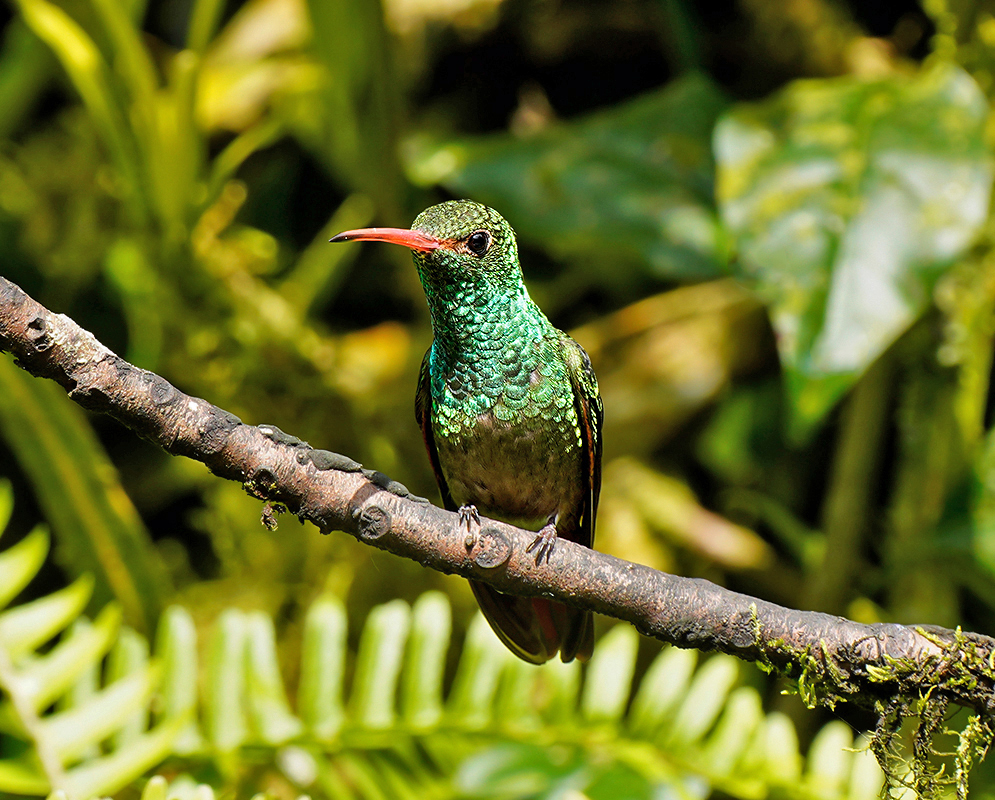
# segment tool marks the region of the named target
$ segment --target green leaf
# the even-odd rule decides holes
[[[535,707],[536,686],[546,670],[545,664],[541,666],[531,665],[517,658],[508,661],[500,677],[496,699],[493,709],[494,717],[509,728],[534,728],[541,718]]]
[[[282,298],[303,316],[320,307],[332,297],[336,289],[347,276],[350,267],[357,255],[356,250],[348,248],[331,248],[327,246],[329,238],[340,231],[368,226],[373,220],[374,205],[366,195],[352,194],[343,201],[325,225],[315,236],[310,244],[300,254],[280,284],[279,289]],[[213,162],[217,165],[227,152],[238,141],[237,139]]]
[[[123,727],[135,711],[147,708],[148,701],[158,681],[158,671],[150,667],[114,682],[95,694],[83,704],[47,717],[41,723],[39,735],[45,739],[49,748],[65,763],[77,760],[83,755],[88,746],[99,743]]]
[[[628,260],[660,277],[680,280],[709,278],[724,274],[725,248],[711,194],[713,165],[710,150],[713,125],[727,103],[721,93],[706,77],[694,75],[681,79],[660,90],[578,120],[555,125],[527,139],[506,134],[456,142],[434,149],[426,146],[410,161],[409,170],[416,183],[441,183],[450,191],[493,206],[509,219],[522,238],[546,248],[557,257],[600,265]]]
[[[109,684],[133,675],[143,673],[149,666],[149,645],[147,640],[131,628],[122,627],[108,658],[106,679]],[[113,744],[119,748],[137,739],[148,728],[149,716],[147,706],[134,709],[131,715],[116,731]]]
[[[438,592],[427,592],[418,599],[412,609],[410,638],[408,644],[408,654],[402,678],[402,704],[404,719],[415,728],[436,725],[442,714],[442,682],[452,623],[450,606],[445,596]]]
[[[142,791],[140,800],[167,800],[167,795],[168,783],[164,777],[157,775],[150,779]]]
[[[2,535],[8,524],[12,515],[13,509],[13,491],[9,480],[0,480],[0,535]]]
[[[737,765],[749,747],[754,736],[764,719],[761,700],[756,690],[747,686],[740,686],[732,692],[714,732],[708,742],[705,757],[712,773],[722,775],[735,775]]]
[[[92,669],[111,647],[121,625],[121,614],[119,606],[112,604],[105,607],[92,624],[85,623],[75,627],[72,633],[44,655],[33,660],[29,667],[32,678],[31,682],[22,689],[23,700],[39,712],[64,692],[88,670]]]
[[[187,48],[201,54],[211,41],[212,36],[215,32],[225,7],[223,0],[197,0],[193,4],[187,35]]]
[[[0,608],[7,606],[38,572],[48,552],[50,542],[48,533],[42,526],[38,526],[26,537],[0,555]],[[0,533],[4,526],[2,510],[0,508]]]
[[[473,619],[468,629],[456,675],[448,700],[448,713],[456,723],[470,729],[484,726],[491,720],[493,703],[502,669],[511,657],[506,648],[497,640],[483,616],[478,614]]]
[[[308,611],[305,621],[302,650],[301,679],[298,696],[298,708],[307,728],[314,732],[319,741],[328,741],[338,733],[344,719],[343,690],[346,650],[347,622],[345,609],[338,599],[327,597],[315,602]]]
[[[738,106],[716,127],[717,194],[723,219],[738,244],[737,273],[754,285],[770,307],[791,400],[791,433],[797,440],[805,436],[872,362],[927,309],[936,277],[972,243],[986,219],[992,182],[992,162],[984,137],[989,105],[970,75],[950,65],[938,65],[911,77],[896,75],[873,81],[856,78],[797,81],[769,101]]]
[[[341,0],[332,4],[321,0],[308,0],[307,9],[312,29],[310,55],[323,71],[316,96],[304,96],[290,120],[297,135],[326,164],[351,187],[369,195],[379,209],[393,208],[404,192],[398,161],[396,138],[404,103],[400,89],[402,82],[393,75],[391,53],[395,49],[379,4],[361,0]]]
[[[841,721],[836,720],[825,725],[817,734],[810,747],[806,778],[811,786],[827,796],[839,795],[843,792],[849,779],[852,765],[852,749],[853,739],[849,727]]]
[[[695,743],[703,737],[712,726],[725,704],[738,676],[739,667],[737,661],[731,657],[722,655],[715,655],[708,660],[696,674],[675,717],[672,727],[666,731],[666,738],[668,742],[678,745]]]
[[[576,752],[565,758],[542,747],[521,743],[509,743],[488,749],[466,760],[455,777],[455,784],[461,793],[470,797],[540,797],[553,781],[581,768]]]
[[[162,776],[156,776],[150,779],[142,793],[141,800],[215,800],[216,796],[211,786],[198,782],[187,773],[182,773],[167,782]]]
[[[230,609],[221,614],[213,637],[208,668],[208,683],[207,728],[211,742],[220,753],[234,752],[246,739],[248,734],[245,704],[245,653],[246,631],[245,614],[235,609]]]
[[[866,736],[859,736],[853,746],[855,751],[852,756],[853,760],[849,783],[848,800],[874,800],[880,797],[884,779],[883,773],[870,749],[869,742]]]
[[[198,684],[199,672],[196,629],[189,612],[178,606],[171,606],[165,610],[161,617],[156,639],[155,652],[163,668],[160,711],[163,719],[181,718],[188,720],[175,741],[174,748],[177,753],[184,754],[199,750],[202,745],[202,736],[193,719],[198,703]]]
[[[607,769],[602,770],[592,782],[584,787],[583,796],[592,800],[616,800],[616,798],[625,798],[629,800],[653,800],[661,795],[668,798],[672,794],[662,787],[658,787],[664,790],[658,794],[652,782],[638,772],[621,763],[614,763]],[[687,800],[694,796],[682,792],[672,795]]]
[[[566,663],[556,660],[552,660],[543,666],[543,692],[547,700],[546,713],[551,720],[574,725],[577,704],[581,688],[581,664],[576,660]]]
[[[0,791],[16,794],[33,795],[44,795],[49,791],[50,785],[41,768],[34,758],[10,758],[0,760]]]
[[[211,164],[207,181],[206,197],[210,201],[214,201],[228,181],[232,179],[236,172],[249,157],[258,151],[273,144],[285,133],[282,123],[278,120],[266,118],[245,130],[236,137],[216,156]],[[325,243],[334,233],[325,237]]]
[[[350,705],[351,714],[365,727],[374,729],[387,728],[393,725],[395,712],[395,695],[410,622],[410,609],[404,601],[396,600],[373,609],[368,618],[361,637]]]
[[[799,745],[796,732],[790,719],[780,712],[773,712],[767,718],[763,731],[763,746],[766,758],[766,768],[779,783],[788,786],[798,784],[801,773],[801,758],[799,754]]]
[[[407,765],[398,760],[393,752],[372,751],[369,757],[369,763],[385,793],[386,797],[390,800],[422,800],[424,794],[420,785],[413,780],[413,776],[407,770]]]
[[[90,651],[82,650],[71,658],[39,659],[48,662],[48,690],[50,695],[57,698],[55,702],[55,712],[39,722],[33,733],[33,738],[46,741],[50,758],[64,764],[70,761],[65,752],[64,728],[54,730],[48,726],[50,722],[68,712],[72,720],[72,711],[88,703],[100,691],[100,659],[111,646],[113,636],[119,626],[114,627],[104,642],[98,642],[93,635],[93,624],[82,616],[71,625],[67,639],[61,642],[58,650],[64,650],[77,641],[91,640]],[[100,751],[97,742],[88,740],[85,732],[77,749],[71,739],[69,745],[73,750],[72,761],[88,760],[100,756]],[[30,684],[28,690],[23,693],[37,713],[49,704],[44,697],[40,697]],[[58,669],[59,660],[72,666],[65,678]],[[29,662],[22,665],[22,672],[30,669],[33,679],[38,675],[35,666]],[[53,663],[58,667],[53,676],[62,682],[52,685]],[[56,741],[60,734],[64,737],[62,742]]]
[[[133,142],[130,137],[120,109],[116,104],[106,63],[92,38],[61,8],[44,0],[16,0],[27,27],[52,49],[82,99],[99,130],[121,174],[136,198],[141,198],[141,177]]]
[[[670,718],[687,691],[697,662],[697,651],[668,647],[661,651],[643,677],[629,717],[629,723],[635,735],[650,737]]]
[[[263,742],[270,744],[279,744],[298,735],[304,726],[290,711],[277,659],[275,630],[272,620],[261,612],[251,612],[246,617],[247,683],[250,717],[254,728]]]
[[[558,797],[570,789],[594,798],[706,797],[713,786],[733,798],[763,797],[775,788],[786,797],[868,797],[861,781],[880,786],[880,774],[872,760],[840,751],[851,739],[832,727],[817,737],[803,781],[797,739],[790,721],[776,713],[764,718],[755,689],[735,686],[739,667],[730,656],[714,656],[694,675],[695,654],[666,647],[650,669],[625,722],[639,637],[622,624],[602,639],[586,672],[578,714],[580,665],[553,663],[538,667],[513,659],[478,613],[472,624],[444,714],[440,714],[450,611],[443,594],[427,593],[411,609],[401,600],[374,609],[361,635],[351,701],[343,710],[342,679],[347,637],[345,613],[339,601],[323,599],[309,612],[304,635],[300,703],[306,725],[289,711],[277,662],[273,622],[259,612],[225,611],[218,620],[207,659],[205,717],[213,746],[198,748],[180,740],[188,734],[198,744],[197,646],[192,619],[184,609],[172,607],[162,615],[153,667],[142,636],[120,625],[120,612],[111,605],[92,623],[77,619],[86,593],[72,604],[47,598],[0,614],[0,627],[23,607],[29,609],[14,630],[34,618],[45,630],[32,638],[39,643],[71,624],[71,633],[41,657],[18,633],[21,656],[16,664],[0,658],[0,687],[6,694],[4,733],[22,741],[22,758],[0,760],[0,791],[42,794],[53,784],[71,798],[114,793],[175,754],[188,764],[229,777],[245,767],[272,762],[299,790],[315,786],[331,798],[418,800],[423,797]],[[211,789],[181,775],[168,789],[159,781],[147,787],[149,797],[211,798]],[[155,702],[158,726],[146,732],[151,703]],[[64,698],[50,711],[51,700],[60,692]]]
[[[171,752],[173,743],[186,721],[181,719],[167,721],[157,726],[132,743],[101,758],[83,763],[69,771],[66,775],[64,786],[71,797],[90,797],[115,793],[143,774],[148,769],[164,761]]]
[[[102,22],[115,55],[115,72],[123,80],[136,104],[136,111],[143,117],[141,123],[146,125],[151,122],[151,105],[154,101],[159,85],[151,53],[144,45],[142,31],[134,22],[125,5],[117,0],[92,0],[92,5]]]
[[[69,586],[52,594],[0,614],[0,645],[12,658],[16,659],[51,639],[57,633],[65,629],[82,611],[91,595],[93,582],[85,575]]]
[[[715,655],[695,674],[695,654],[665,647],[647,673],[625,720],[640,639],[630,626],[618,625],[600,640],[591,663],[531,665],[511,657],[478,613],[471,625],[446,707],[442,714],[451,611],[443,594],[428,592],[411,608],[399,599],[373,610],[361,634],[351,700],[343,709],[342,689],[347,637],[346,614],[339,600],[322,599],[309,611],[305,625],[299,701],[304,723],[290,711],[278,665],[274,624],[263,612],[223,611],[207,654],[204,707],[199,709],[197,639],[190,614],[176,606],[162,614],[153,663],[144,637],[121,624],[119,607],[109,604],[93,623],[79,617],[89,591],[83,580],[65,590],[0,613],[0,639],[14,650],[0,650],[0,688],[6,696],[0,714],[7,758],[0,760],[0,791],[82,797],[116,792],[176,754],[196,770],[214,770],[227,781],[246,767],[271,762],[298,790],[316,786],[331,798],[419,800],[424,797],[558,797],[571,790],[596,798],[706,797],[713,787],[734,798],[763,797],[775,788],[787,797],[869,797],[864,785],[880,786],[881,774],[868,753],[850,754],[850,732],[832,724],[817,736],[805,771],[792,724],[780,714],[764,717],[757,691],[736,684],[740,666],[731,656]],[[142,797],[211,798],[213,790],[182,775],[170,786],[151,782]],[[206,747],[195,720],[203,713],[211,737]],[[43,656],[35,649],[68,629]],[[146,730],[154,706],[157,726]]]
[[[617,625],[606,635],[601,638],[589,664],[582,699],[583,716],[591,722],[620,720],[625,712],[631,689],[639,640],[635,630],[626,624]]]
[[[0,136],[7,141],[18,131],[28,115],[33,111],[39,96],[50,81],[55,64],[48,47],[35,36],[22,21],[16,19],[10,22],[4,33],[3,46],[0,50],[0,107],[5,111],[0,120]]]

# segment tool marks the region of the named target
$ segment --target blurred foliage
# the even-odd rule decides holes
[[[725,222],[739,243],[737,271],[756,285],[770,307],[789,390],[794,427],[807,434],[862,372],[927,308],[935,279],[976,240],[986,219],[993,169],[984,134],[988,108],[979,87],[967,74],[943,65],[908,79],[799,82],[768,103],[742,108],[724,118],[714,135],[718,164],[718,193]]]
[[[991,207],[995,7],[957,0],[863,4],[838,0],[741,0],[708,10],[686,0],[381,0],[11,0],[0,47],[0,243],[5,275],[136,363],[254,423],[267,422],[380,469],[431,498],[436,492],[411,409],[419,360],[431,338],[420,288],[406,252],[377,246],[326,246],[332,232],[371,224],[406,225],[425,205],[462,194],[494,205],[517,229],[532,296],[590,351],[605,399],[605,467],[598,548],[793,606],[877,620],[995,629],[995,439],[990,431],[995,272]],[[0,468],[19,496],[7,536],[43,569],[15,610],[62,597],[59,644],[24,639],[22,670],[84,640],[118,653],[101,673],[96,645],[34,715],[60,715],[100,697],[117,676],[141,674],[115,735],[82,740],[57,768],[111,759],[169,708],[200,709],[167,748],[187,765],[163,772],[175,796],[204,796],[203,782],[225,792],[403,797],[444,786],[455,797],[647,796],[661,783],[691,795],[780,796],[799,774],[814,796],[836,796],[851,759],[842,725],[779,695],[780,683],[745,667],[710,694],[657,659],[625,629],[600,630],[597,658],[585,671],[510,667],[475,619],[466,584],[337,537],[287,524],[273,532],[259,524],[260,505],[190,462],[166,457],[104,419],[84,416],[59,393],[0,363]],[[490,681],[476,722],[424,734],[412,720],[419,692],[456,705],[469,663]],[[687,757],[638,726],[648,703],[688,686],[700,719]],[[456,646],[433,640],[430,670],[414,627],[426,604],[450,614]],[[23,701],[0,708],[0,762],[26,754]],[[802,742],[756,774],[758,730]],[[290,777],[317,752],[333,767],[317,785]],[[328,686],[352,686],[348,703],[319,692],[309,669],[322,657]],[[556,692],[567,674],[582,700],[566,717]],[[995,793],[995,779],[984,764],[972,776],[977,796]],[[285,744],[327,728],[331,749]],[[172,630],[155,649],[161,669],[148,668],[147,635]],[[56,541],[46,559],[35,526],[44,519]],[[112,792],[137,775],[124,770],[92,791]],[[588,701],[581,688],[602,684],[618,692]],[[693,677],[732,667],[712,658]],[[837,709],[858,730],[874,720]],[[34,763],[31,792],[46,792]],[[404,691],[376,693],[373,678]],[[301,686],[296,707],[283,688]]]
[[[445,146],[412,155],[411,176],[420,183],[440,183],[456,195],[473,197],[496,208],[515,208],[522,216],[515,228],[519,235],[542,243],[552,256],[588,270],[603,270],[604,261],[680,281],[721,276],[727,258],[712,199],[713,168],[710,139],[717,118],[726,104],[721,92],[703,76],[693,75],[589,118],[554,126],[528,136],[502,135]],[[613,281],[618,291],[625,291],[628,283],[620,270]]]

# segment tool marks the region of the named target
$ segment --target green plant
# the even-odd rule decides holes
[[[122,625],[119,606],[107,605],[92,623],[81,616],[94,584],[86,575],[57,592],[0,612],[0,685],[4,694],[0,712],[0,740],[4,756],[0,761],[0,787],[6,792],[40,795],[57,786],[74,797],[87,797],[112,791],[132,781],[168,755],[185,719],[168,713],[148,731],[145,718],[161,678],[161,670],[149,662],[144,638]],[[29,583],[43,562],[49,546],[48,533],[40,527],[0,555],[0,606],[5,607]],[[0,484],[0,531],[5,528],[12,508],[12,493],[8,484]],[[100,669],[107,656],[103,678]]]
[[[145,638],[120,624],[118,607],[109,604],[92,623],[81,616],[92,582],[82,577],[65,589],[0,612],[0,746],[0,791],[42,796],[55,787],[76,800],[116,792],[156,767],[218,777],[241,796],[272,782],[320,797],[545,797],[571,786],[591,797],[651,798],[667,787],[686,797],[705,797],[715,788],[732,797],[868,798],[876,796],[882,777],[868,750],[850,751],[854,738],[843,723],[829,723],[803,758],[791,723],[779,713],[764,714],[757,690],[741,683],[739,663],[718,655],[697,666],[697,653],[664,647],[633,691],[638,635],[622,624],[601,639],[596,656],[587,667],[554,663],[536,669],[509,656],[478,615],[468,631],[451,685],[444,689],[452,612],[443,594],[427,592],[411,607],[398,599],[373,610],[362,629],[355,663],[349,664],[346,615],[339,601],[321,598],[309,608],[302,635],[296,710],[292,710],[280,669],[273,621],[261,612],[227,609],[218,619],[201,661],[190,613],[174,605],[163,616],[151,660]],[[0,554],[0,605],[7,606],[36,573],[47,551],[48,535],[40,528]],[[0,488],[0,522],[5,524],[13,502],[9,487]]]
[[[226,19],[233,3],[193,0],[190,19],[164,39],[149,18],[166,5],[139,0],[15,0],[19,14],[0,47],[0,244],[5,272],[110,341],[133,361],[253,422],[267,421],[390,473],[431,498],[434,488],[410,412],[410,393],[428,336],[410,264],[324,243],[335,230],[372,224],[403,225],[437,193],[446,191],[494,204],[519,230],[532,296],[566,325],[587,321],[576,337],[592,353],[607,403],[606,467],[598,547],[668,571],[702,575],[758,596],[860,619],[991,627],[995,608],[995,435],[987,427],[995,298],[991,186],[992,20],[977,4],[935,0],[909,12],[887,42],[861,27],[861,4],[756,0],[735,4],[754,31],[736,43],[696,19],[693,3],[564,4],[477,2],[426,23],[441,5],[359,1],[252,0]],[[91,624],[69,613],[63,638],[112,635],[115,598],[127,624],[150,636],[161,615],[159,690],[139,703],[159,723],[169,689],[192,717],[161,769],[187,770],[214,785],[259,788],[285,748],[318,742],[311,699],[281,700],[283,680],[269,669],[270,734],[287,733],[289,744],[261,743],[246,696],[232,701],[231,729],[209,708],[225,696],[193,690],[215,661],[192,659],[193,625],[170,602],[195,604],[236,642],[226,674],[238,686],[239,652],[263,625],[225,607],[238,603],[279,613],[279,654],[288,676],[300,671],[295,630],[315,592],[346,598],[351,621],[386,599],[446,586],[438,574],[375,556],[348,538],[261,529],[256,504],[191,464],[120,443],[44,386],[0,363],[0,425],[12,464],[30,481],[56,543],[54,559],[74,580],[76,604],[92,578]],[[494,786],[526,794],[596,779],[585,762],[641,792],[659,770],[723,777],[674,754],[667,740],[628,733],[636,703],[594,735],[583,710],[555,719],[544,693],[558,678],[525,679],[501,665],[494,698],[519,680],[538,702],[529,736],[500,727],[529,703],[506,698],[509,711],[484,710],[476,734],[452,721],[453,691],[445,691],[439,725],[411,733],[398,706],[387,731],[417,755],[360,747],[355,702],[340,702],[337,732],[311,754],[348,793],[394,796],[392,768],[442,795]],[[680,38],[674,79],[637,97],[631,87],[573,110],[562,107],[546,79],[587,39],[608,56],[619,9],[660,25],[659,40]],[[507,81],[534,123],[482,136],[462,94],[433,88],[435,72],[495,42],[530,42]],[[41,772],[22,726],[12,720],[2,756]],[[731,46],[738,66],[765,76],[752,84],[713,66],[712,41]],[[53,114],[30,111],[62,81],[77,95]],[[447,731],[456,758],[427,767],[418,759]],[[112,684],[92,668],[71,701]],[[407,677],[412,657],[402,636],[389,663]],[[295,193],[296,169],[322,173],[309,192]],[[403,6],[418,17],[405,33],[388,19]],[[918,24],[925,59],[900,44]],[[347,646],[338,685],[356,687]],[[218,755],[212,725],[237,744]],[[49,653],[43,642],[19,667],[26,670]],[[318,213],[291,236],[288,222]],[[152,547],[143,526],[166,538]],[[761,777],[757,793],[781,785]]]

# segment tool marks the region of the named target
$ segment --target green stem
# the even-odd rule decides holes
[[[201,55],[210,43],[216,31],[225,7],[223,0],[196,0],[191,13],[187,35],[187,48]]]
[[[936,526],[942,515],[951,483],[963,475],[966,464],[955,408],[956,389],[952,375],[938,373],[922,362],[925,357],[932,360],[935,349],[930,338],[921,357],[912,364],[909,377],[902,387],[898,414],[899,458],[891,500],[887,537],[883,549],[890,600],[888,606],[894,621],[941,624],[957,622],[958,614],[957,588],[937,562]]]
[[[872,492],[879,469],[894,368],[890,354],[885,354],[872,365],[854,389],[842,411],[839,434],[830,477],[829,487],[823,509],[822,527],[826,538],[826,549],[821,563],[811,578],[810,589],[803,603],[803,607],[834,613],[841,613],[852,594],[852,583],[861,563],[861,546],[871,514]]]

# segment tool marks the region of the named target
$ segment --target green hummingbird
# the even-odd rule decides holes
[[[421,212],[410,229],[372,228],[340,232],[331,242],[375,240],[396,243],[411,249],[430,310],[434,339],[421,364],[415,409],[445,508],[458,512],[469,534],[481,514],[538,532],[527,552],[536,551],[536,564],[549,559],[558,536],[592,547],[601,478],[601,432],[603,413],[596,377],[587,354],[571,337],[554,327],[530,297],[524,283],[514,230],[498,212],[470,200],[442,202]],[[483,613],[500,640],[520,658],[539,665],[559,653],[563,661],[589,658],[593,648],[593,615],[547,599],[510,596],[472,579],[470,584]]]

